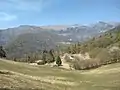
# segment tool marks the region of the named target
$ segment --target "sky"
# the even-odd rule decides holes
[[[7,28],[22,25],[34,25],[38,26],[49,25],[62,25],[81,24],[89,24],[94,23],[100,21],[105,21],[110,22],[108,21],[119,22],[120,20],[120,0],[0,0],[0,28]]]

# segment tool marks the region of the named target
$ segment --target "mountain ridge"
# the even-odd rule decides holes
[[[62,44],[62,45],[85,41],[95,36],[97,36],[116,27],[116,25],[112,25],[108,23],[103,22],[99,22],[92,26],[83,26],[76,24],[71,26],[65,30],[52,30],[54,29],[47,30],[42,28],[38,26],[21,25],[21,26],[13,28],[9,28],[4,30],[0,30],[0,45],[2,45],[7,49],[7,53],[8,51],[10,55],[11,52],[15,52],[17,54],[17,52],[21,52],[17,55],[20,55],[20,53],[24,54],[30,52],[34,52],[38,50],[48,49],[52,49],[57,47],[58,46]],[[11,48],[14,48],[12,51]],[[22,51],[26,50],[25,51],[25,52]]]

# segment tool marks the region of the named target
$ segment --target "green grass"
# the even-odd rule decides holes
[[[65,70],[57,68],[52,68],[45,66],[32,66],[28,64],[15,62],[4,60],[0,60],[0,85],[1,89],[0,90],[22,90],[120,90],[120,63],[116,64],[113,64],[101,67],[97,69],[82,71],[75,71]]]

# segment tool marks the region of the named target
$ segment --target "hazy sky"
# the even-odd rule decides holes
[[[99,21],[120,21],[120,0],[0,0],[0,28],[6,28],[25,24],[30,25],[45,25],[70,24],[86,24],[93,23]]]

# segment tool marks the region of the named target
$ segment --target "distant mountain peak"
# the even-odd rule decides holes
[[[39,26],[29,25],[21,25],[17,28],[41,28]]]
[[[21,25],[18,27],[30,27],[30,25]]]
[[[98,21],[98,23],[102,24],[106,24],[106,22],[102,21]]]

